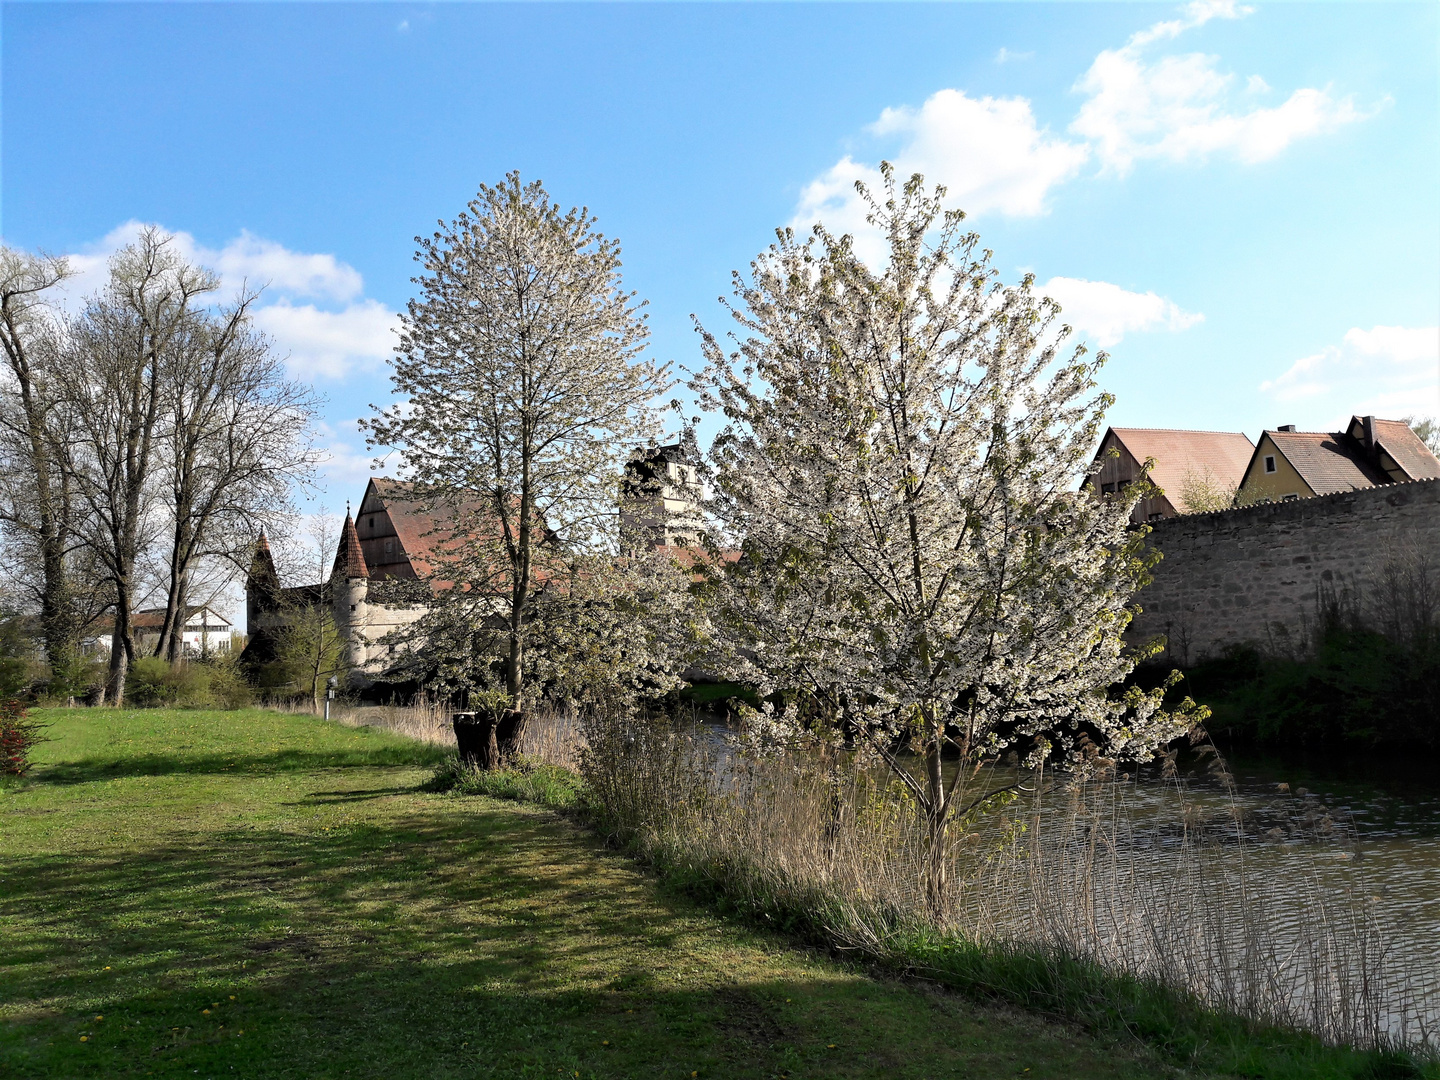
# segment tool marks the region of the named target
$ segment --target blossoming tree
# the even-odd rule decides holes
[[[564,592],[585,558],[618,551],[617,497],[628,455],[659,433],[652,400],[670,384],[666,371],[641,357],[649,335],[640,303],[621,288],[619,244],[596,231],[595,220],[584,208],[562,212],[537,182],[523,185],[513,172],[497,187],[483,186],[465,211],[429,238],[417,238],[420,296],[410,302],[392,365],[394,390],[401,403],[368,421],[372,444],[401,449],[408,474],[428,502],[448,508],[455,527],[434,545],[434,575],[445,587],[434,615],[417,625],[417,640],[432,639],[427,648],[462,660],[459,682],[483,673],[497,653],[502,658],[504,691],[517,712],[528,695],[527,646],[544,633],[545,593]],[[517,743],[523,731],[523,712],[509,736]]]
[[[735,283],[733,352],[701,327],[707,366],[691,383],[702,405],[726,419],[709,455],[710,511],[742,556],[713,586],[717,618],[732,636],[734,669],[785,703],[754,712],[753,725],[783,739],[802,733],[858,742],[882,757],[911,792],[928,826],[927,897],[934,913],[944,912],[949,823],[995,795],[968,791],[980,764],[1014,748],[1034,763],[1059,758],[1080,766],[1086,747],[1143,760],[1198,722],[1197,708],[1162,709],[1162,693],[1114,690],[1141,657],[1123,641],[1133,593],[1145,580],[1151,559],[1128,519],[1141,487],[1102,500],[1080,489],[1109,399],[1094,391],[1103,353],[1091,360],[1081,346],[1063,356],[1059,306],[1034,294],[1028,275],[1017,287],[999,284],[988,253],[917,176],[899,187],[887,165],[883,203],[861,186],[888,257],[880,268],[857,256],[852,239],[818,227],[805,243],[786,229]]]

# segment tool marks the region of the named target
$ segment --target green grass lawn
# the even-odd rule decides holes
[[[665,891],[579,827],[531,805],[420,792],[438,753],[383,733],[268,712],[82,711],[40,712],[52,725],[31,777],[0,788],[0,1077],[40,1077],[597,1077],[1130,1077],[1168,1074],[1154,1060],[1029,1016],[990,1009],[940,991],[882,979],[715,916]]]

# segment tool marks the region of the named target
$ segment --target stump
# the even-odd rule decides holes
[[[499,753],[501,758],[508,760],[518,756],[525,729],[526,715],[522,710],[507,710],[502,715],[496,729]]]
[[[463,712],[453,714],[452,724],[456,737],[460,760],[467,765],[484,770],[494,769],[498,764],[500,758],[495,721],[493,716],[484,713]]]

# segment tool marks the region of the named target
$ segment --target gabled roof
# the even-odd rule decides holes
[[[202,625],[211,630],[222,630],[234,626],[229,620],[206,604],[187,607],[182,629],[191,626],[198,615],[203,619]],[[135,632],[158,631],[163,627],[166,608],[157,607],[137,610],[131,613],[131,625]],[[113,615],[95,621],[86,629],[90,633],[113,634],[114,622]]]
[[[1440,462],[1408,424],[1403,421],[1356,417],[1352,419],[1352,428],[1357,420],[1363,424],[1366,419],[1370,421],[1375,445],[1389,455],[1410,480],[1440,478]]]
[[[413,483],[386,478],[371,478],[361,505],[363,513],[374,495],[385,511],[416,576],[429,578],[435,570],[441,550],[454,536],[456,509],[444,503],[427,506],[421,489]]]
[[[1375,486],[1389,482],[1389,478],[1365,459],[1358,449],[1343,433],[1275,431],[1263,432],[1262,441],[1267,437],[1317,496]]]
[[[1223,487],[1239,487],[1255,449],[1248,437],[1240,432],[1217,432],[1168,429],[1112,428],[1108,429],[1141,466],[1149,458],[1155,459],[1149,475],[1177,511],[1187,511],[1182,492],[1188,477],[1207,478]]]

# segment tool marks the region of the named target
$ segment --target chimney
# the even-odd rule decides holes
[[[1280,425],[1276,430],[1280,432],[1294,432],[1297,430],[1295,424],[1287,424],[1285,425]]]

